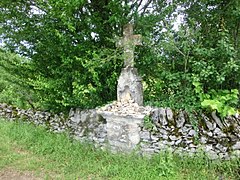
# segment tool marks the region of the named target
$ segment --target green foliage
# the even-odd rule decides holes
[[[238,0],[224,1],[213,0],[209,2],[202,0],[178,0],[173,2],[161,1],[127,1],[103,0],[83,1],[71,0],[67,2],[54,0],[47,3],[43,0],[23,1],[19,2],[3,0],[0,4],[0,10],[1,36],[6,40],[6,48],[29,59],[23,63],[16,63],[15,73],[20,72],[23,82],[36,95],[39,106],[44,109],[49,109],[57,111],[67,110],[72,107],[89,108],[104,104],[116,98],[116,84],[123,62],[120,49],[115,50],[115,42],[122,34],[122,26],[129,22],[135,22],[135,33],[143,34],[143,46],[136,48],[135,58],[136,65],[144,81],[144,97],[147,104],[170,107],[190,111],[202,108],[201,101],[193,84],[196,80],[202,84],[203,94],[209,94],[210,98],[205,98],[204,107],[208,104],[214,109],[221,111],[223,116],[234,113],[232,108],[237,108],[237,104],[224,100],[230,93],[223,93],[224,90],[239,89],[240,75],[240,42],[239,34],[240,30],[239,20],[240,6]],[[183,22],[176,27],[175,23],[179,15],[183,15]],[[212,103],[219,104],[217,109]]]
[[[14,105],[21,108],[33,108],[37,107],[36,100],[36,98],[34,94],[31,90],[27,83],[24,82],[25,79],[23,77],[26,72],[25,71],[24,73],[25,69],[21,68],[23,62],[27,60],[18,56],[8,52],[2,49],[0,49],[0,75],[1,73],[0,80],[0,102],[9,104]]]
[[[195,91],[198,95],[201,102],[201,105],[202,107],[212,111],[215,110],[219,113],[222,118],[236,114],[238,112],[236,108],[237,105],[239,100],[238,101],[239,96],[238,98],[239,93],[237,89],[232,89],[231,91],[227,90],[221,90],[217,91],[215,90],[210,90],[210,93],[204,93],[202,88],[202,84],[196,81],[192,83],[195,87]]]
[[[22,55],[28,57],[29,61],[22,64],[18,64],[18,68],[25,68],[24,81],[34,92],[38,98],[41,108],[58,111],[67,110],[72,107],[88,108],[103,104],[111,100],[115,99],[117,77],[120,72],[120,68],[122,61],[115,48],[114,38],[121,33],[121,23],[126,22],[126,18],[119,19],[127,10],[127,6],[115,1],[80,1],[72,0],[67,2],[59,1],[49,1],[47,4],[45,1],[19,2],[3,0],[0,4],[1,10],[0,19],[2,30],[1,35],[6,41],[6,48]]]
[[[176,1],[178,5],[186,8],[177,12],[184,15],[183,24],[179,25],[178,30],[174,30],[171,23],[175,19],[171,15],[169,21],[165,19],[161,19],[159,24],[156,25],[153,31],[151,40],[145,42],[151,49],[146,52],[149,52],[148,57],[144,56],[145,52],[140,56],[142,63],[140,69],[144,75],[145,87],[145,98],[147,104],[187,110],[189,112],[196,110],[205,109],[208,105],[212,106],[212,110],[218,110],[222,117],[232,114],[236,112],[238,97],[236,93],[239,88],[240,73],[239,72],[240,63],[239,38],[239,17],[233,15],[240,6],[236,1],[229,2],[227,6],[223,6],[224,3],[217,1],[212,1],[208,3],[205,1]],[[201,86],[193,86],[197,79]],[[219,104],[217,109],[212,104]],[[235,26],[238,30],[231,27]],[[235,90],[233,92],[226,90]],[[198,97],[202,95],[206,97]],[[231,19],[226,18],[231,16]]]
[[[150,117],[149,116],[145,116],[144,119],[144,127],[149,130],[152,130],[154,126],[154,125]]]
[[[177,165],[175,161],[174,160],[174,155],[172,153],[166,152],[165,153],[161,153],[153,158],[156,163],[157,161],[155,168],[152,170],[157,172],[155,173],[159,173],[159,177],[169,178],[170,177],[176,177],[177,175],[177,173],[175,169],[176,165]]]
[[[28,92],[24,91],[20,86],[9,85],[5,87],[4,88],[0,94],[0,100],[2,103],[6,103],[9,104],[14,105],[21,108],[26,108],[30,107],[27,101],[29,97],[29,96]]]

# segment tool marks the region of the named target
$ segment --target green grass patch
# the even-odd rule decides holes
[[[167,153],[163,153],[150,158],[142,157],[132,154],[128,155],[118,154],[113,154],[109,152],[96,149],[92,146],[88,144],[82,144],[74,140],[69,139],[66,134],[55,134],[48,132],[43,128],[20,122],[8,122],[4,120],[0,120],[0,172],[10,169],[22,172],[28,171],[33,172],[36,177],[40,177],[44,179],[132,179],[141,179],[146,180],[151,179],[240,179],[239,171],[240,163],[238,159],[227,161],[212,161],[203,156],[193,157],[183,157]]]

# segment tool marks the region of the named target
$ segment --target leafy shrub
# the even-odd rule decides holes
[[[198,95],[201,102],[201,105],[202,107],[212,111],[215,110],[219,113],[222,118],[224,118],[224,117],[236,114],[238,112],[236,108],[238,103],[238,97],[239,93],[237,89],[227,90],[219,90],[217,91],[213,89],[208,93],[203,93],[202,87],[201,83],[197,82],[193,82],[193,84],[195,87],[195,91]]]

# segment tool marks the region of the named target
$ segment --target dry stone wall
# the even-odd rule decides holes
[[[88,142],[92,143],[96,146],[101,148],[105,147],[107,143],[106,122],[100,115],[95,112],[97,111],[93,109],[91,110],[84,110],[82,111],[78,108],[70,110],[69,116],[65,117],[62,113],[58,114],[54,114],[47,112],[43,112],[30,109],[26,110],[20,109],[16,107],[10,106],[6,104],[0,104],[0,117],[4,117],[12,121],[18,120],[23,121],[37,125],[46,127],[48,130],[56,133],[67,132],[73,138],[79,140],[83,142]]]
[[[194,117],[189,117],[187,113],[183,111],[176,112],[169,108],[152,108],[146,107],[146,110],[150,112],[149,116],[146,115],[145,122],[139,123],[139,134],[140,140],[136,148],[139,153],[149,155],[166,150],[181,154],[189,154],[191,155],[200,152],[206,153],[210,158],[215,159],[217,158],[228,159],[232,157],[240,157],[240,119],[236,116],[225,118],[223,122],[215,113],[208,115],[201,114]],[[68,132],[71,137],[81,141],[91,142],[96,146],[100,148],[106,148],[114,144],[113,139],[110,144],[109,142],[107,130],[108,125],[106,120],[100,115],[96,109],[88,110],[72,109],[67,117],[62,114],[52,114],[48,112],[43,112],[32,110],[24,110],[5,104],[0,104],[0,116],[5,117],[10,120],[20,120],[46,127],[51,131],[59,133],[64,131]],[[192,118],[198,118],[199,125],[194,127],[191,123]]]
[[[238,118],[234,116],[229,117],[225,118],[223,122],[220,119],[214,112],[211,115],[207,116],[203,114],[193,117],[189,117],[187,113],[183,111],[175,112],[168,108],[157,108],[151,111],[150,119],[153,123],[151,128],[147,128],[143,126],[141,132],[141,137],[142,139],[140,145],[141,151],[147,154],[152,153],[159,152],[162,150],[166,149],[182,154],[186,153],[189,154],[193,154],[197,152],[205,152],[210,158],[214,159],[219,158],[228,159],[235,156],[240,157],[240,122]],[[198,118],[199,123],[198,126],[193,126],[191,123],[191,118]]]

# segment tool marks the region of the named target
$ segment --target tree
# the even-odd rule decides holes
[[[25,77],[24,79],[25,69],[24,67],[22,67],[26,65],[20,62],[27,61],[27,59],[25,59],[15,54],[10,53],[5,50],[1,48],[0,49],[0,75],[1,73],[0,80],[0,102],[2,103],[6,103],[14,105],[21,108],[34,108],[38,105],[33,103],[36,101],[36,98],[30,87],[26,84],[24,82]]]
[[[44,107],[54,109],[58,111],[76,106],[84,108],[94,107],[100,105],[116,98],[116,85],[117,79],[122,63],[118,50],[115,50],[115,37],[121,35],[121,27],[126,23],[131,21],[140,7],[144,11],[152,1],[148,1],[145,6],[142,2],[135,1],[95,0],[88,1],[84,0],[71,0],[67,1],[51,0],[37,0],[7,1],[5,0],[0,3],[1,11],[0,20],[2,28],[2,35],[5,39],[8,49],[23,56],[27,57],[31,60],[23,63],[28,63],[25,75],[25,82],[36,92]]]
[[[57,0],[33,0],[10,1],[2,0],[0,4],[0,20],[2,29],[1,33],[7,43],[8,49],[31,59],[25,63],[25,82],[36,92],[44,107],[57,110],[68,109],[76,106],[84,108],[94,107],[115,99],[117,78],[122,66],[121,51],[115,47],[116,37],[122,36],[121,27],[125,24],[132,21],[135,25],[136,33],[142,34],[144,38],[144,46],[136,48],[136,64],[145,82],[145,100],[155,104],[180,108],[201,108],[201,101],[195,87],[196,82],[201,84],[203,93],[213,97],[212,92],[221,93],[217,90],[226,90],[239,89],[239,21],[239,0],[225,1],[215,0],[209,1],[203,0],[197,1],[193,0],[161,1],[151,0],[143,1],[136,0],[132,1],[128,0],[121,1],[115,0],[71,0],[67,1]],[[174,24],[180,13],[184,19],[178,29],[174,29]]]
[[[239,30],[238,30],[240,6],[238,1],[203,1],[178,1],[176,5],[180,11],[177,12],[183,14],[184,20],[177,31],[171,27],[170,21],[164,22],[167,30],[154,32],[154,37],[160,37],[154,44],[155,49],[161,50],[156,53],[155,67],[162,69],[156,73],[152,72],[152,76],[148,83],[149,85],[148,93],[150,94],[149,99],[152,103],[156,98],[159,105],[173,106],[184,109],[188,108],[192,111],[191,105],[195,108],[201,108],[201,102],[205,100],[200,98],[196,93],[195,82],[199,82],[202,86],[203,91],[206,99],[222,96],[227,97],[226,92],[231,93],[233,89],[239,89],[239,82],[240,78],[239,69]],[[155,28],[158,30],[161,28]]]

